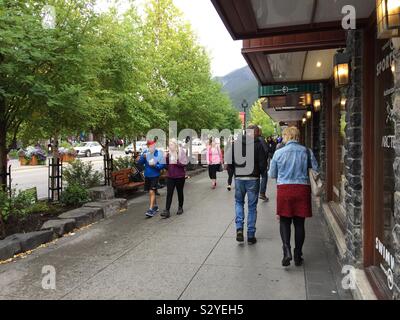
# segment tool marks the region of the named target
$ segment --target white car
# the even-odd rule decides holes
[[[125,151],[124,149],[126,155],[132,154],[134,151],[133,144],[128,145],[125,149]]]
[[[193,154],[199,154],[203,153],[206,148],[207,148],[205,143],[199,139],[194,139],[192,142],[192,150]]]
[[[89,142],[84,142],[79,145],[80,146],[73,148],[77,151],[77,155],[80,156],[90,157],[95,154],[98,154],[102,156],[104,153],[103,148],[100,144],[100,143],[93,141]]]
[[[141,153],[146,150],[147,150],[147,142],[145,141],[137,141],[136,144],[136,151],[140,153]],[[129,155],[134,153],[134,147],[133,143],[129,145],[125,148],[125,154]]]

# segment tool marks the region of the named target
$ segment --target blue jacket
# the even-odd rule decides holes
[[[308,172],[308,159],[307,148],[295,141],[289,141],[286,146],[276,151],[270,164],[269,177],[277,180],[277,185],[290,184],[295,184],[308,185],[310,184]],[[312,151],[310,149],[312,169],[319,172],[318,164]]]
[[[144,176],[147,178],[152,178],[159,177],[160,175],[160,171],[166,168],[163,152],[156,149],[153,155],[149,151],[145,151],[141,156],[138,162],[140,165],[144,165],[145,169],[144,170]],[[150,166],[149,161],[154,158],[156,164],[154,167]]]

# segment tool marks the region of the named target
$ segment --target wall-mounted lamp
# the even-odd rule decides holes
[[[312,94],[308,93],[305,95],[305,101],[306,105],[310,106],[311,104],[312,106]]]
[[[307,123],[307,118],[305,117],[303,117],[302,122],[303,126],[304,125]]]
[[[313,104],[314,110],[315,112],[319,112],[321,109],[321,96],[319,95],[315,95],[314,98]]]
[[[335,54],[334,59],[334,73],[335,87],[338,88],[343,87],[349,85],[350,81],[350,60],[351,60],[349,55],[343,52],[343,50],[340,50]]]
[[[307,111],[306,116],[307,119],[311,119],[312,117],[312,111],[308,110],[310,111]]]
[[[400,0],[376,0],[377,21],[378,27],[378,38],[381,39],[396,37],[400,35],[399,31],[400,29]]]
[[[346,106],[347,100],[347,98],[346,97],[342,97],[340,101],[340,106],[342,110],[344,110]]]

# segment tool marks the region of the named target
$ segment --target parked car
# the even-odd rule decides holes
[[[134,151],[134,149],[133,144],[131,144],[127,146],[124,150],[126,155],[132,154]]]
[[[137,141],[136,144],[136,151],[141,153],[147,149],[147,142],[145,141]],[[125,154],[129,155],[134,153],[134,147],[133,143],[129,145],[125,148]]]
[[[90,157],[93,155],[98,154],[102,156],[104,153],[103,147],[98,142],[94,141],[89,141],[91,142],[84,142],[79,145],[79,146],[73,148],[76,150],[78,156],[81,156]]]
[[[201,154],[207,148],[205,143],[200,139],[194,139],[192,142],[192,150],[193,154]]]
[[[137,141],[136,144],[136,151],[141,152],[145,151],[147,148],[147,142],[145,141]]]

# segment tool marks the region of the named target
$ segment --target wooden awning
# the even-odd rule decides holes
[[[375,9],[375,0],[251,0],[211,0],[229,32],[235,40],[244,39],[242,52],[260,85],[297,83],[304,82],[319,82],[328,80],[331,76],[333,71],[333,57],[337,50],[346,46],[346,33],[342,26],[342,8],[346,5],[351,5],[355,7],[357,15],[357,27],[361,27],[368,22]]]
[[[329,31],[342,29],[341,22],[343,17],[342,8],[347,5],[355,6],[357,17],[357,28],[361,27],[368,22],[368,19],[375,9],[375,0],[211,0],[227,29],[235,40],[252,39],[257,38],[308,32],[313,31]]]

